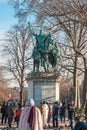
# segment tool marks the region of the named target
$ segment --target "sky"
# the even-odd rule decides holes
[[[1,52],[2,46],[4,43],[3,39],[5,38],[5,33],[10,29],[13,24],[14,26],[14,24],[16,21],[15,14],[14,16],[14,11],[13,7],[9,4],[8,5],[8,0],[0,0],[0,63],[2,63],[3,62],[2,57],[2,53]]]
[[[1,44],[1,39],[3,39],[4,34],[3,36],[4,32],[5,32],[9,30],[11,26],[15,23],[16,20],[14,16],[14,10],[11,5],[8,4],[8,0],[0,0],[0,42]]]
[[[9,5],[7,1],[9,0],[0,0],[0,30],[5,30],[9,28],[9,26],[10,26],[14,23],[15,19],[14,14],[14,10],[11,5]]]
[[[0,0],[0,65],[6,64],[5,63],[5,61],[2,56],[2,53],[1,49],[2,51],[2,46],[4,43],[3,39],[5,38],[5,32],[7,32],[11,27],[11,26],[15,24],[16,20],[16,18],[14,16],[14,10],[12,6],[8,4],[8,0]],[[14,84],[13,85],[14,87]]]

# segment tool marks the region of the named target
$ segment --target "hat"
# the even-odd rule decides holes
[[[30,105],[33,106],[35,105],[35,103],[33,99],[30,99]]]
[[[28,105],[33,106],[35,105],[35,103],[33,99],[28,99],[25,104],[26,106],[30,106]]]

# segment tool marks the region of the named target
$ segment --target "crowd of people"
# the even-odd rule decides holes
[[[51,103],[44,101],[40,103],[40,107],[36,107],[33,99],[29,99],[29,101],[28,99],[23,107],[21,107],[19,103],[18,106],[16,110],[14,111],[12,104],[12,103],[9,104],[4,102],[1,108],[2,117],[1,118],[1,124],[5,124],[7,123],[9,128],[13,127],[12,126],[12,124],[13,118],[17,125],[18,130],[43,130],[44,128],[48,128],[53,127],[54,129],[59,127],[59,122],[67,124],[66,123],[67,119],[70,123],[71,130],[74,130],[75,120],[78,118],[75,118],[75,106],[73,101],[71,101],[68,105],[63,102],[64,103],[58,102]],[[87,106],[85,106],[85,113],[87,113]]]
[[[58,126],[59,122],[64,123],[66,123],[66,120],[69,120],[70,122],[70,126],[72,130],[74,130],[74,124],[75,112],[75,108],[74,103],[73,101],[68,104],[68,106],[64,103],[66,102],[61,103],[56,101],[57,102],[55,102],[52,104],[45,102],[42,103],[41,101],[40,109],[42,117],[43,123],[43,128],[49,127],[53,126],[53,128],[58,128]]]
[[[2,117],[1,118],[1,124],[7,124],[8,122],[8,125],[11,129],[11,126],[13,118],[14,113],[12,104],[11,102],[8,106],[8,102],[6,103],[7,102],[3,102],[3,104],[1,108]]]

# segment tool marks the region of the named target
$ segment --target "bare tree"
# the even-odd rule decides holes
[[[12,29],[11,27],[11,32],[10,30],[7,34],[6,46],[5,44],[4,49],[5,54],[7,57],[7,65],[5,66],[7,70],[11,72],[13,75],[18,84],[19,84],[20,88],[20,99],[22,105],[23,103],[23,89],[25,85],[24,83],[25,81],[25,77],[27,69],[28,69],[28,71],[30,70],[29,65],[26,61],[26,60],[29,56],[29,49],[31,49],[30,45],[30,41],[29,37],[30,39],[29,33],[29,29],[27,25],[22,25],[23,24],[19,25],[15,25]]]

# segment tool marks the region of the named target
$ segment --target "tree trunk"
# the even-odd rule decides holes
[[[21,86],[20,91],[20,104],[23,105],[23,88]]]
[[[78,83],[77,85],[77,108],[81,109],[79,108],[81,107],[80,100],[80,87]]]
[[[73,94],[73,99],[75,102],[75,107],[79,108],[80,106],[80,95],[79,91],[78,78],[78,68],[77,70],[78,65],[78,61],[77,52],[75,55],[75,60],[74,71],[73,84],[74,91]]]
[[[22,106],[24,103],[23,99],[23,95],[24,83],[24,51],[25,49],[23,47],[23,51],[22,62],[21,74],[21,78],[20,82],[21,80],[20,85],[20,100]]]
[[[84,70],[85,68],[84,76],[83,89],[83,98],[82,102],[83,100],[82,105],[82,109],[84,107],[85,103],[85,102],[87,99],[87,65],[85,57],[84,59]]]
[[[20,90],[20,102],[22,106],[23,104],[23,90],[24,86],[23,77],[21,75],[21,79]]]

